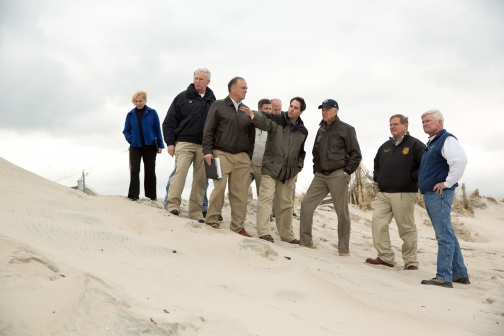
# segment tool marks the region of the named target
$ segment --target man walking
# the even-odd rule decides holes
[[[202,139],[203,131],[208,112],[215,99],[213,92],[208,86],[210,82],[210,70],[201,67],[194,72],[193,82],[189,85],[187,89],[176,96],[169,109],[163,123],[163,133],[169,155],[176,157],[175,173],[171,179],[166,203],[166,209],[174,215],[179,215],[180,209],[181,197],[190,165],[193,164],[193,179],[189,203],[189,218],[203,222],[202,204],[205,191],[205,175],[202,148]]]
[[[408,118],[401,114],[396,114],[389,118],[391,137],[379,148],[374,160],[373,180],[378,183],[379,191],[375,197],[372,221],[372,233],[374,246],[378,252],[377,259],[367,258],[366,263],[394,267],[394,253],[391,247],[389,227],[393,216],[395,219],[400,237],[403,241],[402,248],[402,254],[406,270],[418,270],[417,249],[418,238],[414,218],[414,210],[417,198],[418,188],[417,184],[418,178],[418,171],[425,146],[421,141],[409,135],[408,128]]]
[[[210,197],[206,223],[214,228],[219,228],[218,217],[224,203],[224,196],[226,185],[229,179],[229,201],[231,208],[231,220],[230,229],[244,236],[250,237],[244,228],[247,206],[248,178],[250,171],[250,161],[254,149],[255,129],[249,118],[240,108],[244,106],[242,102],[245,98],[248,89],[246,81],[240,77],[235,77],[228,84],[229,95],[224,100],[216,100],[209,111],[204,130],[203,141],[203,151],[206,162],[211,165],[211,158],[220,158],[222,178],[214,181],[214,188]]]
[[[288,112],[277,115],[267,115],[263,113],[242,108],[253,121],[254,125],[258,128],[268,132],[267,140],[262,169],[262,178],[258,201],[257,217],[256,221],[258,236],[263,239],[273,243],[274,241],[271,235],[269,222],[269,216],[271,212],[271,203],[274,195],[276,206],[276,223],[278,232],[282,241],[286,241],[292,244],[299,244],[299,240],[295,238],[292,228],[292,213],[293,203],[292,196],[297,174],[302,170],[306,154],[304,147],[308,132],[300,117],[306,106],[304,99],[300,97],[291,98]]]
[[[429,135],[429,140],[420,165],[418,182],[420,190],[424,197],[425,206],[433,226],[438,244],[437,271],[435,278],[428,280],[422,280],[421,284],[453,288],[452,282],[466,284],[470,283],[467,271],[458,240],[452,227],[451,218],[452,205],[455,189],[458,185],[458,182],[463,175],[468,160],[464,150],[455,136],[447,132],[444,128],[444,118],[439,110],[431,110],[421,115],[424,132]]]
[[[337,102],[332,99],[327,99],[317,108],[322,109],[322,117],[313,148],[314,178],[301,204],[300,225],[300,245],[305,247],[314,248],[312,233],[313,215],[316,208],[323,199],[330,193],[338,219],[338,250],[340,256],[349,256],[350,220],[348,205],[348,185],[350,181],[350,175],[357,169],[362,158],[355,130],[352,126],[341,121],[338,117],[339,107]]]

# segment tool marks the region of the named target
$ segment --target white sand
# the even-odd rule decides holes
[[[317,249],[312,250],[280,242],[275,230],[273,245],[256,238],[246,238],[229,231],[230,208],[225,206],[223,230],[216,230],[185,218],[172,216],[160,208],[161,202],[132,202],[120,196],[88,196],[35,175],[0,158],[0,335],[316,335],[504,335],[504,204],[481,199],[486,209],[477,210],[474,218],[460,216],[454,220],[461,236],[460,241],[471,278],[471,285],[454,284],[454,289],[420,285],[420,281],[435,276],[437,246],[432,227],[424,210],[418,207],[416,214],[419,237],[419,271],[404,271],[397,229],[393,223],[391,229],[397,264],[395,268],[367,265],[364,258],[377,256],[372,243],[370,225],[371,213],[352,207],[351,257],[339,257],[334,246],[337,242],[336,215],[329,206],[321,206],[316,212],[314,235]],[[249,207],[246,230],[255,236],[255,210],[253,202]],[[298,234],[299,222],[294,219],[295,233]]]

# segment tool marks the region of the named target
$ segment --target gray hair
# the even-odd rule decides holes
[[[442,114],[439,110],[435,109],[432,109],[422,114],[421,119],[422,119],[427,115],[429,114],[437,121],[441,120],[443,125],[444,125],[444,118]]]
[[[206,79],[209,80],[211,79],[211,72],[206,68],[198,68],[198,69],[194,71],[194,75],[195,75],[199,73],[205,73],[206,75]]]
[[[277,98],[272,98],[271,100],[272,104],[274,101],[279,101],[277,102],[281,103],[281,100]]]

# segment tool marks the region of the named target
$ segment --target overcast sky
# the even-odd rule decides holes
[[[193,70],[206,66],[212,73],[210,86],[219,100],[227,96],[227,83],[234,76],[245,77],[249,89],[244,104],[256,108],[258,99],[279,97],[287,110],[289,99],[298,95],[305,98],[308,106],[302,117],[310,133],[305,148],[308,154],[297,187],[298,193],[307,190],[313,176],[311,151],[321,114],[317,107],[326,98],[336,99],[340,107],[339,118],[355,127],[366,167],[370,170],[378,147],[389,138],[388,117],[400,112],[410,118],[410,133],[426,143],[428,137],[422,132],[420,115],[435,107],[445,115],[445,128],[456,136],[468,153],[469,163],[462,179],[469,191],[478,188],[484,196],[504,197],[504,183],[501,179],[504,169],[504,0],[413,1],[274,1],[50,1],[0,0],[0,89],[5,99],[0,112],[0,157],[46,178],[70,186],[76,184],[76,173],[89,168],[86,182],[102,194],[127,195],[129,179],[127,144],[122,134],[126,113],[133,108],[130,97],[139,88],[148,92],[148,105],[157,110],[162,121],[173,98],[191,83]],[[164,151],[157,161],[158,197],[164,197],[164,187],[175,161]]]

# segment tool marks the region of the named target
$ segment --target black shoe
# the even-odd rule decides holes
[[[288,243],[293,244],[299,244],[300,242],[300,240],[296,239],[293,240]]]
[[[452,282],[450,282],[435,278],[428,280],[423,280],[422,279],[421,284],[428,285],[433,285],[448,288],[453,288],[453,286]]]
[[[157,201],[157,198],[150,198],[152,202],[153,201]]]
[[[294,217],[298,217],[298,216],[294,211],[293,216]]]
[[[137,199],[139,198],[130,198],[130,200],[134,202],[139,200]]]
[[[174,209],[170,211],[170,213],[175,215],[178,216],[179,215],[179,211],[175,209]]]
[[[207,211],[202,211],[202,214],[205,219],[206,217]]]
[[[452,279],[452,283],[453,282],[464,284],[470,284],[469,277],[453,277]]]
[[[272,243],[274,243],[274,240],[271,235],[265,235],[258,238],[268,241]]]
[[[205,220],[203,219],[198,220],[199,223],[205,223]]]
[[[219,214],[218,221],[222,222],[223,221],[223,217],[220,215]]]

